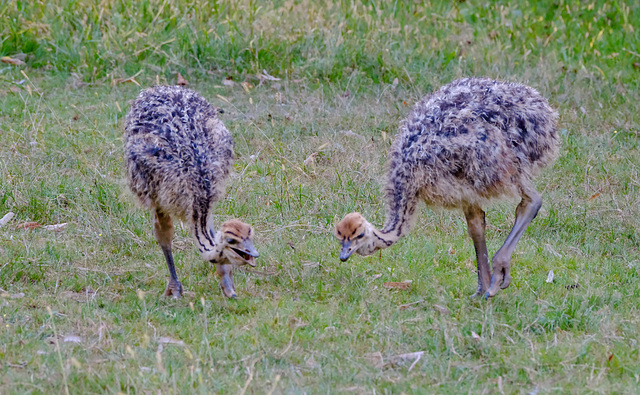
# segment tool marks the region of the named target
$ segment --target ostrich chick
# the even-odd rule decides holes
[[[125,134],[125,156],[130,188],[137,196],[144,207],[152,211],[155,236],[164,254],[170,274],[170,279],[165,292],[166,296],[181,297],[183,290],[175,269],[171,248],[173,230],[172,215],[191,223],[192,229],[200,254],[203,259],[216,265],[216,273],[221,279],[221,286],[226,297],[235,298],[236,294],[232,276],[232,266],[247,264],[255,266],[255,258],[259,256],[252,243],[253,233],[251,226],[236,219],[224,222],[219,231],[215,233],[211,211],[214,203],[224,196],[224,185],[233,163],[233,144],[231,135],[217,116],[218,111],[196,92],[180,87],[158,86],[144,90],[132,104],[126,119]]]
[[[387,164],[387,174],[384,194],[387,207],[385,223],[381,231],[377,229],[358,213],[349,213],[336,226],[335,235],[341,242],[340,260],[345,261],[355,252],[365,256],[392,245],[408,232],[415,219],[417,202],[422,199],[427,205],[462,209],[476,252],[478,275],[478,286],[475,296],[491,297],[511,283],[510,262],[515,246],[541,206],[542,200],[531,181],[536,173],[555,159],[559,145],[556,129],[558,115],[535,89],[521,84],[500,82],[488,79],[467,78],[452,82],[419,101],[402,124],[391,148]],[[491,274],[485,238],[485,214],[482,207],[492,200],[505,196],[514,196],[522,198],[516,210],[515,224],[504,244],[493,257],[493,270]]]

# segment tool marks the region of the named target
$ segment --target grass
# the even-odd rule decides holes
[[[11,210],[17,217],[0,230],[0,393],[158,393],[287,393],[634,392],[640,378],[639,331],[640,265],[640,92],[638,85],[640,7],[638,2],[442,2],[221,2],[105,1],[98,4],[82,1],[0,2],[1,56],[25,57],[26,66],[0,65],[0,216]],[[545,205],[515,250],[512,285],[490,301],[469,300],[476,281],[473,248],[460,212],[423,210],[414,231],[394,247],[373,256],[340,263],[331,228],[347,211],[360,210],[378,226],[384,221],[380,187],[385,156],[399,122],[422,95],[455,78],[472,74],[528,83],[542,92],[559,111],[563,147],[560,159],[537,180]],[[235,273],[238,301],[225,300],[210,267],[199,259],[186,226],[176,226],[176,268],[188,294],[178,302],[160,297],[169,274],[152,234],[150,215],[139,208],[125,186],[122,153],[122,119],[141,86],[175,82],[177,71],[213,103],[224,108],[223,120],[234,135],[237,159],[226,197],[215,209],[218,222],[238,216],[256,227],[259,268]],[[501,202],[488,209],[489,249],[496,252],[513,222],[514,202]],[[45,224],[69,223],[62,232],[19,229],[15,225],[29,221]],[[383,282],[413,280],[408,291],[385,290]],[[424,350],[416,364],[393,357]],[[555,271],[554,283],[545,283],[549,269]],[[265,72],[282,80],[260,80]],[[302,163],[315,152],[314,163]],[[230,76],[235,86],[222,84]],[[134,82],[117,82],[135,75]]]

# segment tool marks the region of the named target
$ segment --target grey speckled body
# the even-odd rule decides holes
[[[536,90],[525,85],[478,78],[467,78],[452,82],[417,103],[402,124],[391,148],[387,165],[387,177],[384,189],[388,213],[381,232],[371,228],[369,242],[351,243],[350,249],[340,256],[347,258],[354,251],[367,255],[392,244],[407,233],[413,221],[417,202],[421,199],[428,205],[463,209],[478,256],[479,276],[478,292],[493,296],[500,285],[509,286],[509,262],[516,243],[540,207],[541,199],[533,185],[532,179],[540,169],[553,161],[558,154],[557,114]],[[487,262],[485,268],[484,217],[482,207],[491,200],[506,195],[523,197],[516,213],[518,219],[503,248],[494,256],[494,274],[489,285]],[[340,233],[358,230],[356,223],[368,224],[363,218],[351,215],[337,226]]]
[[[402,200],[419,196],[429,205],[448,207],[462,207],[466,205],[486,205],[490,199],[503,195],[520,196],[522,191],[532,187],[531,177],[556,157],[559,143],[556,131],[557,114],[536,90],[521,84],[500,82],[492,80],[467,78],[455,81],[418,102],[403,123],[391,149],[388,166],[385,196],[389,214],[384,230],[396,229],[400,207],[413,207]]]
[[[233,142],[230,134],[218,118],[216,109],[197,93],[187,89],[169,86],[160,86],[144,90],[133,103],[126,119],[126,142],[125,147],[127,167],[131,188],[146,208],[162,207],[165,211],[191,222],[206,221],[206,218],[199,218],[199,214],[208,214],[211,205],[223,196],[225,182],[233,163]]]
[[[196,92],[185,88],[170,86],[158,86],[144,90],[132,104],[125,123],[125,157],[130,187],[145,207],[153,211],[154,217],[155,236],[163,250],[172,278],[167,289],[167,295],[181,296],[182,288],[176,276],[171,253],[171,239],[173,235],[172,215],[191,223],[201,256],[208,261],[221,265],[237,261],[241,263],[252,263],[257,254],[251,243],[252,230],[250,226],[237,221],[231,226],[222,225],[222,231],[228,230],[233,236],[215,233],[210,213],[215,202],[222,198],[226,181],[233,163],[233,144],[231,135],[217,116],[218,111]],[[230,277],[230,270],[219,269],[217,273],[227,273]],[[227,240],[235,240],[233,249],[228,245]],[[227,288],[225,295],[236,294]]]

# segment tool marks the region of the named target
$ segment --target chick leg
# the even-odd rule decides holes
[[[511,257],[516,246],[530,222],[535,218],[542,204],[542,199],[539,193],[531,186],[527,191],[523,191],[522,195],[522,199],[516,210],[516,219],[513,227],[504,244],[493,257],[493,272],[490,285],[485,295],[486,298],[494,296],[498,292],[499,288],[507,288],[510,284],[511,280],[510,269]]]
[[[490,280],[490,268],[488,258],[488,253],[485,238],[485,212],[478,206],[464,207],[464,212],[467,222],[469,234],[473,241],[476,254],[477,267],[478,271],[478,286],[476,292],[471,296],[476,297],[484,295],[489,286]]]
[[[171,245],[174,232],[173,224],[170,215],[164,213],[157,208],[154,212],[154,231],[156,239],[162,250],[163,251],[170,274],[170,279],[164,294],[166,296],[173,296],[174,298],[178,298],[182,296],[183,289],[181,284],[178,279],[171,250]]]
[[[222,289],[224,294],[227,298],[236,299],[237,296],[233,279],[232,270],[233,266],[230,264],[216,264],[216,274],[220,279],[220,285]]]

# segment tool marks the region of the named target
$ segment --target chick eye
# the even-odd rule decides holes
[[[236,244],[237,242],[236,240],[231,238],[227,238],[226,240],[228,244]]]
[[[364,231],[363,233],[362,233],[356,237],[358,238],[356,239],[360,239],[364,237],[365,235]]]

